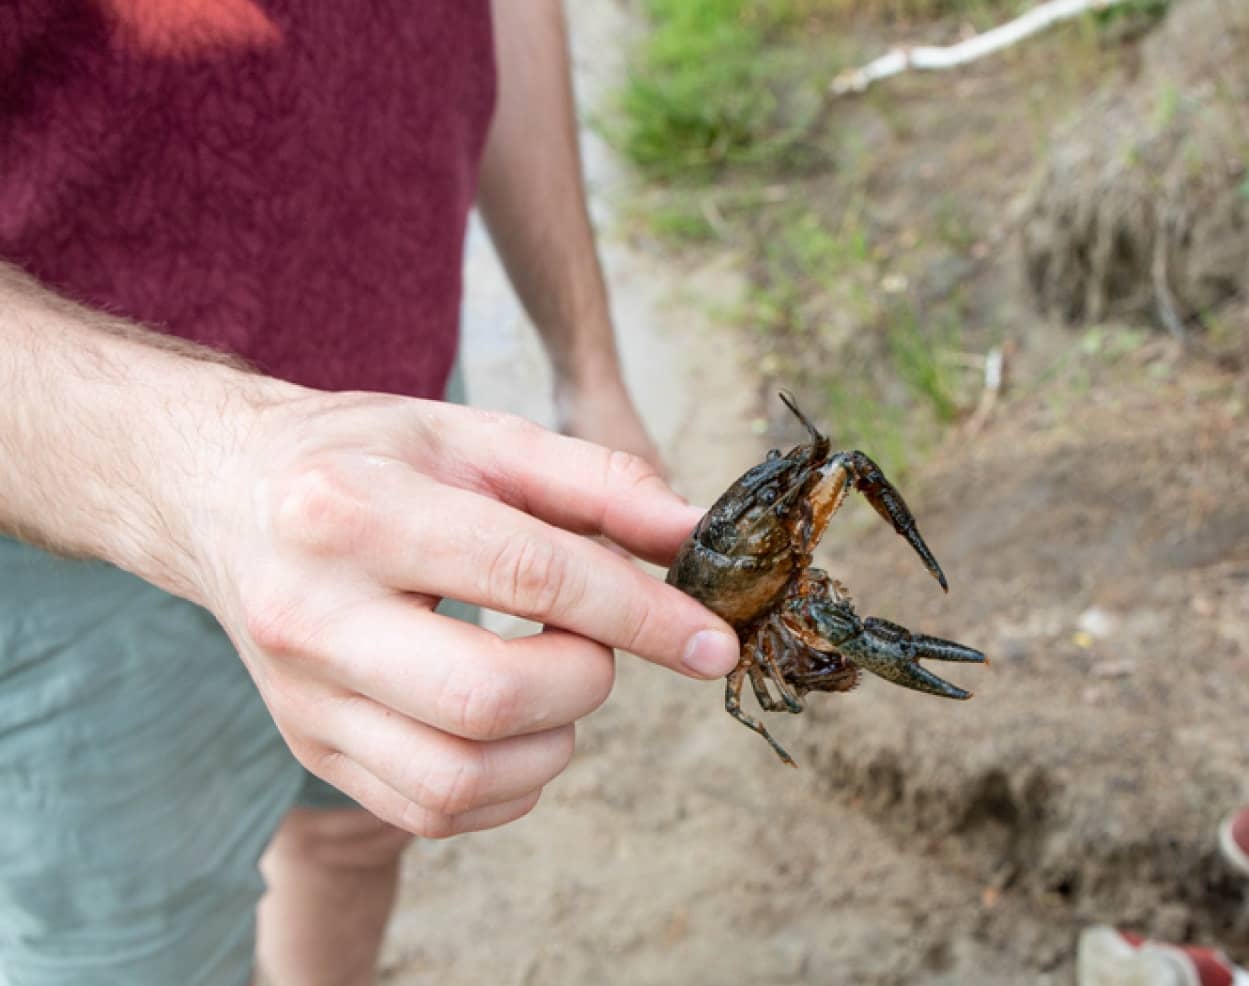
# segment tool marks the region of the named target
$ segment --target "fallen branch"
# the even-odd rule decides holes
[[[863,91],[874,82],[912,70],[946,70],[963,65],[1009,47],[1055,24],[1088,12],[1105,9],[1123,3],[1128,0],[1050,0],[1007,23],[953,45],[945,46],[922,46],[898,48],[860,68],[841,72],[830,85],[830,95],[837,96]]]
[[[1008,340],[1001,345],[990,350],[983,359],[984,383],[979,404],[962,429],[962,439],[966,440],[974,437],[983,429],[993,412],[1000,396],[1007,385],[1011,362],[1014,356],[1014,343]]]

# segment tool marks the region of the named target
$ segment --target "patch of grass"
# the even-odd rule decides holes
[[[775,87],[784,55],[766,41],[792,21],[796,7],[788,0],[647,0],[646,9],[653,27],[635,59],[621,101],[624,123],[615,137],[630,160],[651,174],[669,177],[701,172],[729,162],[759,158],[774,134],[779,99]]]
[[[1171,80],[1167,80],[1161,87],[1157,95],[1154,110],[1153,126],[1156,131],[1162,131],[1168,128],[1179,115],[1183,106],[1183,94],[1177,85]]]
[[[787,227],[784,234],[785,240],[799,269],[809,274],[824,278],[835,276],[848,267],[866,263],[870,258],[870,245],[867,234],[853,213],[846,214],[839,230],[832,232],[825,228],[814,214],[807,213]]]
[[[943,195],[937,202],[933,218],[936,234],[940,241],[949,246],[953,252],[960,254],[968,253],[979,237],[972,226],[965,208],[948,195]]]
[[[697,203],[687,198],[672,200],[650,210],[644,218],[653,234],[677,243],[690,244],[704,243],[716,239],[717,233],[704,212]]]
[[[835,424],[839,444],[863,449],[889,473],[902,476],[924,456],[945,427],[955,421],[964,409],[959,400],[959,369],[951,359],[957,332],[957,322],[944,323],[932,336],[923,331],[914,313],[906,309],[893,316],[887,331],[887,350],[882,361],[867,360],[862,366],[848,365],[828,378],[825,393],[831,419]]]
[[[938,422],[944,424],[953,421],[958,415],[957,385],[944,354],[957,348],[958,327],[953,318],[938,324],[931,335],[924,332],[913,309],[905,309],[898,312],[889,324],[887,331],[888,348],[894,371],[913,396],[929,407]]]
[[[1087,396],[1114,380],[1140,382],[1169,378],[1175,368],[1171,359],[1144,358],[1148,345],[1158,337],[1152,329],[1115,323],[1092,325],[1073,338],[1072,343],[1026,379],[1016,381],[1012,388],[1015,395],[1026,400],[1041,400],[1055,420],[1079,424],[1070,417],[1081,408]]]
[[[1126,2],[1091,12],[1090,17],[1102,29],[1118,28],[1130,21],[1135,29],[1140,26],[1150,26],[1164,17],[1170,7],[1170,0],[1128,0]]]
[[[826,403],[836,446],[863,450],[897,481],[901,481],[913,463],[912,456],[915,449],[904,411],[898,407],[882,401],[862,377],[851,374],[831,378],[825,391]]]
[[[796,310],[801,298],[794,281],[782,281],[774,285],[752,288],[746,297],[741,320],[764,332],[776,332],[795,328]]]
[[[839,289],[844,293],[871,260],[871,240],[854,212],[844,214],[839,228],[829,230],[814,213],[801,211],[793,213],[793,218],[783,221],[778,234],[764,249],[769,266],[769,276],[773,282],[792,281],[800,288]]]
[[[872,240],[858,210],[852,207],[828,222],[804,206],[789,205],[768,215],[749,235],[755,251],[753,286],[738,320],[756,330],[806,339],[818,336],[822,344],[851,335],[859,326],[872,324],[880,316]]]
[[[802,387],[824,393],[830,415],[837,423],[838,443],[855,443],[900,471],[939,431],[960,415],[964,367],[957,362],[960,328],[956,303],[945,303],[921,316],[909,301],[888,286],[891,253],[883,244],[875,243],[860,208],[852,201],[839,216],[824,218],[805,208],[789,208],[774,216],[760,238],[761,262],[755,273],[759,279],[749,301],[746,320],[755,327],[787,339],[783,376],[806,380]]]
[[[618,121],[604,124],[608,136],[630,160],[653,178],[705,181],[728,165],[802,165],[811,151],[808,141],[812,125],[821,118],[825,108],[823,93],[845,57],[863,58],[863,52],[848,53],[838,42],[850,21],[870,20],[907,23],[943,18],[985,29],[1027,6],[1020,0],[691,0],[643,0],[651,29],[633,55],[627,82],[620,95]]]
[[[843,19],[853,17],[864,17],[881,22],[908,22],[932,20],[948,17],[956,17],[980,29],[993,25],[1020,12],[1029,5],[1018,0],[813,0],[805,5],[813,16],[830,15]]]

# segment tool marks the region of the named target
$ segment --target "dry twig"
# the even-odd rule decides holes
[[[984,384],[978,406],[967,421],[962,431],[962,438],[966,440],[974,437],[983,429],[993,412],[1001,394],[1007,385],[1010,363],[1014,353],[1014,344],[1008,340],[1000,346],[992,348],[984,357]]]
[[[935,71],[955,68],[1009,47],[1055,24],[1087,12],[1105,9],[1123,3],[1127,0],[1050,0],[1007,23],[953,45],[945,46],[920,46],[897,48],[862,67],[840,73],[830,85],[830,95],[837,96],[863,91],[874,82],[914,69]]]

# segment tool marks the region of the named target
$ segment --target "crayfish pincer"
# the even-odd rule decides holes
[[[796,764],[761,723],[741,710],[741,688],[748,677],[762,710],[801,713],[801,697],[810,691],[846,692],[856,685],[863,669],[901,686],[949,698],[968,699],[972,694],[938,677],[917,663],[923,658],[985,664],[984,654],[956,642],[910,632],[906,628],[877,618],[857,616],[845,586],[810,565],[812,555],[829,522],[853,485],[912,547],[944,591],[949,589],[943,572],[924,541],[903,498],[872,460],[860,451],[837,451],[800,411],[791,396],[782,392],[779,397],[804,425],[811,439],[783,455],[776,449],[732,485],[707,512],[681,548],[666,581],[694,597],[735,627],[741,644],[741,660],[727,678],[725,706],[729,714],[765,738],[785,764]]]

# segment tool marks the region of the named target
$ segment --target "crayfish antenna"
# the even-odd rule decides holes
[[[798,407],[795,399],[790,392],[783,390],[778,392],[781,400],[801,422],[807,430],[813,442],[823,442],[827,439],[811,422]]]

